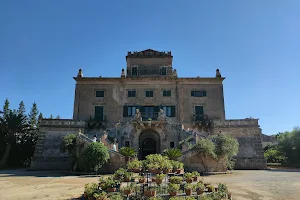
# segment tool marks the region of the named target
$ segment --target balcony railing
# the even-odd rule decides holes
[[[203,114],[199,115],[193,115],[192,117],[192,121],[196,122],[197,121],[207,121],[208,120],[208,116],[206,115]]]

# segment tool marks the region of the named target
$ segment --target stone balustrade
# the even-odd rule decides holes
[[[43,127],[59,127],[63,126],[68,127],[85,127],[85,121],[77,121],[70,119],[43,119],[42,121],[41,119],[40,126]]]

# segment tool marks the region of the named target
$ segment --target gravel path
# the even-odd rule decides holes
[[[0,171],[0,200],[17,200],[38,199],[49,200],[47,199],[65,200],[79,197],[83,192],[84,184],[98,181],[98,177],[80,176],[67,176],[60,172],[40,172],[33,172],[22,169],[20,170],[4,170]],[[241,200],[251,199],[252,200],[300,200],[300,170],[278,169],[273,169],[271,170],[242,170],[234,171],[234,174],[204,176],[204,180],[216,184],[220,182],[226,183],[230,191],[234,194],[234,199]]]

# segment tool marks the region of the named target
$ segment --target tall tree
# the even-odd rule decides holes
[[[28,126],[26,116],[15,113],[11,110],[9,113],[2,118],[0,118],[0,124],[1,130],[5,135],[6,145],[4,154],[0,162],[0,168],[6,167],[5,166],[11,150],[12,144],[16,143],[16,136],[19,135],[23,134],[28,130]]]
[[[36,103],[33,103],[31,110],[28,116],[29,118],[29,123],[31,127],[37,126],[37,120],[39,112],[37,107]]]
[[[56,119],[60,119],[60,116],[58,115],[57,114]]]
[[[51,119],[53,119],[53,115],[51,113],[50,118]]]
[[[25,115],[26,109],[25,110],[25,105],[23,101],[21,101],[19,105],[18,111],[17,109],[18,114]]]
[[[38,117],[38,120],[39,122],[44,118],[42,113],[40,113]]]
[[[10,103],[7,97],[6,100],[5,100],[3,108],[4,116],[8,115],[10,113],[10,109],[9,108]]]

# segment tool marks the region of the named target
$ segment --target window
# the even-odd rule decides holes
[[[128,97],[136,97],[136,90],[128,90]]]
[[[161,67],[161,75],[167,75],[167,67]]]
[[[203,106],[195,106],[195,112],[194,112],[196,120],[202,120],[204,117],[204,113]]]
[[[175,146],[174,142],[170,142],[170,148],[174,148]]]
[[[104,97],[104,90],[97,90],[95,94],[97,98],[98,97]]]
[[[171,90],[163,90],[163,97],[171,97]]]
[[[206,91],[194,90],[191,91],[191,96],[194,97],[206,97]]]
[[[130,147],[130,145],[129,141],[125,141],[125,147]]]
[[[146,97],[153,97],[153,91],[151,90],[147,90],[146,93]]]
[[[96,120],[103,121],[104,117],[103,110],[104,112],[103,106],[95,106],[95,112],[94,116]]]
[[[136,67],[132,67],[132,76],[137,76],[138,74],[138,68]]]
[[[175,117],[175,106],[162,106],[162,110],[163,109],[166,116],[169,117]]]
[[[123,109],[123,117],[131,117],[135,115],[136,113],[137,106],[124,106]]]

